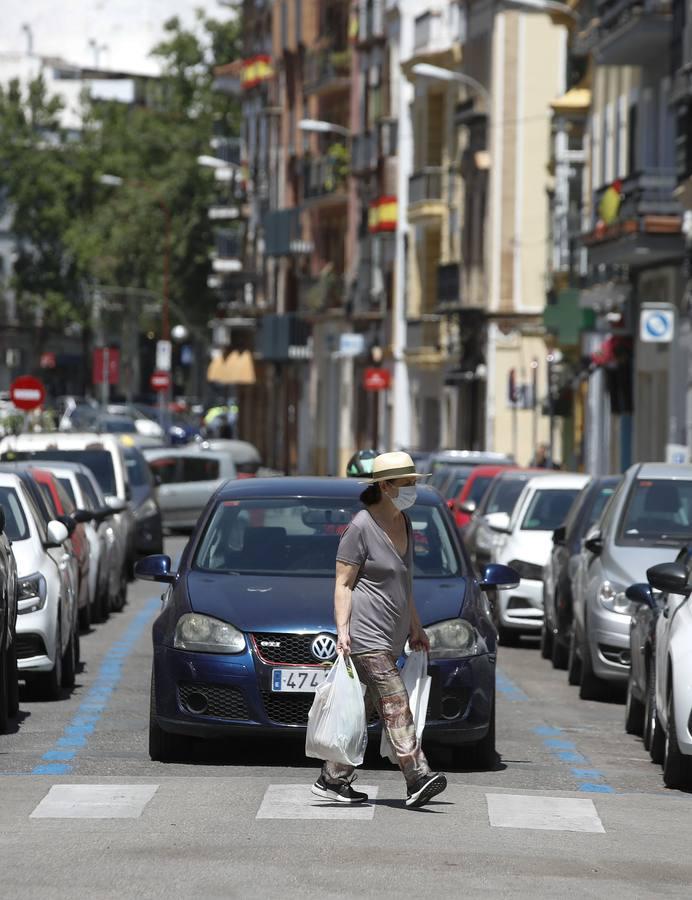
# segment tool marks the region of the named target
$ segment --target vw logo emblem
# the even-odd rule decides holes
[[[320,634],[311,642],[311,653],[318,661],[328,661],[332,659],[336,656],[336,641],[331,635],[325,634]]]

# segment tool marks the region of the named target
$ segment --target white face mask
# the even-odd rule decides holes
[[[390,497],[391,501],[400,512],[411,507],[416,502],[417,492],[416,486],[408,486],[406,487],[400,487],[399,490],[398,496],[394,498]]]

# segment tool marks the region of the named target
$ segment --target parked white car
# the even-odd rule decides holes
[[[74,685],[78,653],[79,636],[76,599],[69,571],[66,547],[68,532],[64,524],[55,520],[47,521],[39,508],[25,488],[22,475],[0,472],[0,499],[6,516],[6,532],[11,540],[17,567],[18,581],[17,650],[19,674],[46,699],[58,699],[62,688],[69,688]]]
[[[553,531],[563,524],[574,501],[589,479],[588,475],[566,474],[542,475],[532,478],[526,483],[506,529],[506,537],[492,561],[509,566],[519,574],[521,579],[518,588],[511,592],[499,593],[496,603],[497,626],[501,643],[514,643],[521,633],[535,634],[541,631],[544,617],[543,600],[543,570],[551,552]]]

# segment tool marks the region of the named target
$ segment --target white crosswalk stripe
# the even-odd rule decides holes
[[[323,800],[311,793],[311,785],[299,784],[290,784],[286,785],[270,785],[266,791],[256,817],[258,819],[348,819],[371,820],[375,813],[375,805],[371,803],[351,805]],[[378,787],[370,785],[359,785],[358,789],[367,793],[371,801],[375,801],[378,793]]]
[[[590,799],[580,799],[494,793],[486,794],[490,825],[495,827],[583,832],[604,833],[604,828],[593,803]]]
[[[148,802],[153,798],[159,786],[142,784],[130,785],[98,784],[60,784],[52,786],[48,793],[35,808],[29,817],[34,818],[139,818]]]

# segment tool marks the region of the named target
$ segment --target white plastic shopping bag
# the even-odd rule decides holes
[[[431,683],[431,679],[428,673],[428,657],[426,651],[412,651],[405,662],[401,672],[402,679],[409,696],[409,703],[415,727],[417,740],[421,738],[425,725]],[[381,756],[387,758],[394,764],[399,763],[383,726],[381,735],[380,750]]]
[[[337,660],[324,682],[317,688],[312,706],[309,712],[306,739],[306,755],[312,757],[346,765],[357,766],[362,763],[367,743],[367,727],[362,688],[354,666],[346,663],[343,654],[339,653]]]

